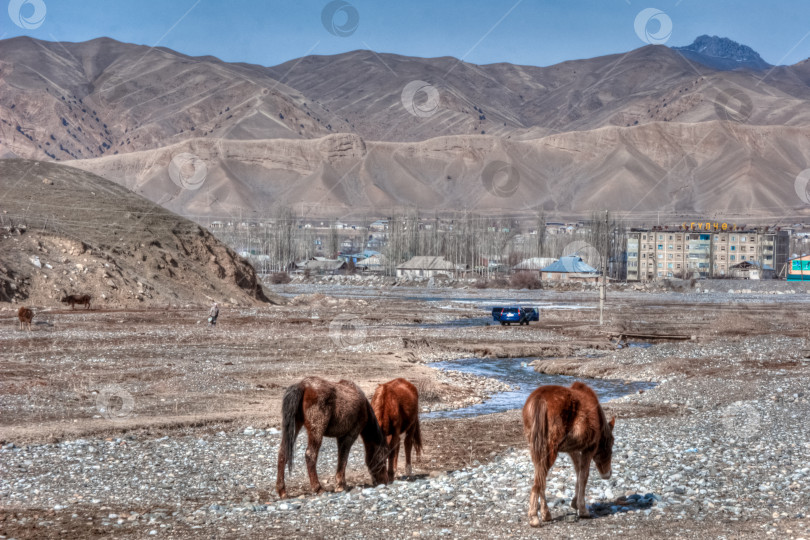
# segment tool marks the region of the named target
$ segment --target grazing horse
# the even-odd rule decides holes
[[[61,300],[62,303],[70,304],[72,309],[75,309],[75,304],[84,305],[87,307],[84,309],[90,309],[91,296],[86,294],[82,295],[65,295]]]
[[[524,432],[528,442],[535,472],[530,498],[529,517],[531,526],[536,527],[540,525],[538,517],[538,496],[541,502],[541,514],[543,521],[551,521],[551,515],[545,498],[546,476],[555,462],[559,451],[570,454],[577,476],[575,494],[570,505],[577,510],[580,517],[591,517],[583,499],[592,458],[602,479],[610,479],[615,416],[608,422],[595,392],[584,383],[576,382],[569,388],[553,385],[539,387],[528,398],[522,412]]]
[[[412,475],[411,458],[411,453],[414,448],[418,457],[421,455],[422,445],[420,426],[418,415],[418,391],[413,384],[402,378],[398,378],[378,386],[372,399],[372,406],[388,445],[391,452],[388,458],[388,474],[390,482],[395,479],[401,434],[405,434],[404,442],[406,463],[406,475]]]
[[[25,324],[30,332],[31,330],[31,325],[34,313],[31,309],[24,307],[20,307],[18,311],[19,327],[21,331]]]
[[[295,440],[302,426],[307,427],[308,445],[306,453],[306,463],[312,490],[317,493],[323,491],[317,475],[317,460],[323,436],[337,438],[338,456],[336,479],[336,491],[342,491],[346,488],[345,471],[351,447],[359,435],[362,439],[365,447],[365,461],[375,485],[388,483],[386,464],[388,448],[372,408],[364,394],[353,382],[343,380],[333,383],[317,377],[309,377],[287,388],[284,394],[282,405],[282,439],[278,454],[277,491],[281,498],[287,497],[284,475],[285,464],[292,472]]]

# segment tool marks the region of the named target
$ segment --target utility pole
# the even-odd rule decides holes
[[[605,211],[604,232],[605,237],[603,244],[604,253],[602,256],[602,261],[601,268],[602,272],[599,299],[599,325],[602,326],[604,322],[604,305],[606,297],[606,279],[607,269],[608,247],[608,211]]]

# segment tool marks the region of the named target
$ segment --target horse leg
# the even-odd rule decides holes
[[[346,436],[338,439],[338,449],[337,470],[335,478],[336,482],[335,492],[341,492],[346,489],[345,472],[350,451],[351,448],[357,437]]]
[[[580,456],[578,465],[576,468],[577,477],[575,494],[576,492],[577,505],[578,515],[582,518],[587,518],[591,517],[585,502],[585,489],[589,474],[591,460],[593,456],[593,452],[587,454],[583,452]]]
[[[306,453],[306,463],[310,482],[313,493],[320,493],[323,489],[319,481],[317,473],[317,461],[320,447],[322,443],[322,435],[314,433],[308,429],[308,445]]]
[[[534,466],[535,472],[533,485],[531,490],[530,501],[528,516],[532,527],[540,527],[540,520],[538,517],[538,499],[542,493],[544,498],[547,471],[544,468],[544,464],[535,463]],[[542,519],[546,520],[545,513]]]
[[[405,436],[404,442],[404,446],[406,463],[405,472],[406,476],[411,476],[412,472],[411,457],[413,445],[413,427]]]
[[[388,463],[388,472],[389,482],[393,482],[395,480],[398,462],[398,458],[400,446],[400,434],[398,430],[395,430],[391,437],[390,441],[388,443],[389,450]]]
[[[570,506],[574,509],[578,509],[579,488],[580,490],[578,478],[579,478],[580,465],[582,457],[581,452],[577,451],[573,451],[569,453],[571,458],[577,478],[575,482],[575,491],[574,496],[571,501]]]

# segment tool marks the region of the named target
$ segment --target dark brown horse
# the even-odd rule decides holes
[[[20,330],[22,330],[24,326],[27,326],[28,330],[31,331],[31,325],[34,314],[32,310],[23,306],[19,308],[18,312],[19,326]]]
[[[418,392],[415,386],[404,378],[398,378],[378,386],[372,399],[372,407],[386,439],[390,452],[388,460],[388,474],[390,482],[395,479],[401,434],[405,434],[404,442],[406,463],[406,475],[412,475],[411,458],[411,453],[414,448],[418,457],[421,455],[422,445],[419,417]]]
[[[317,493],[323,490],[317,475],[317,460],[323,436],[337,438],[338,458],[336,477],[336,491],[343,491],[346,487],[345,472],[350,450],[358,435],[362,438],[365,448],[365,461],[375,485],[388,483],[386,464],[388,448],[370,404],[362,391],[352,382],[343,380],[333,383],[317,377],[307,377],[300,382],[287,388],[282,401],[282,439],[278,454],[277,491],[281,498],[287,497],[284,475],[285,464],[292,472],[295,440],[302,426],[307,427],[308,445],[306,453],[306,463],[312,490]]]
[[[577,476],[575,494],[570,506],[577,509],[580,517],[590,517],[584,498],[591,460],[593,460],[602,479],[610,479],[615,416],[608,422],[595,392],[584,383],[576,382],[569,388],[553,385],[539,387],[529,396],[523,409],[524,432],[528,441],[535,472],[530,498],[529,517],[531,526],[536,527],[540,525],[538,517],[538,496],[541,502],[541,514],[543,521],[551,521],[551,515],[545,498],[546,476],[555,462],[559,451],[570,454]]]
[[[62,303],[70,304],[72,309],[75,309],[75,304],[84,305],[87,307],[84,309],[90,309],[91,296],[87,294],[82,295],[65,295],[61,300]]]

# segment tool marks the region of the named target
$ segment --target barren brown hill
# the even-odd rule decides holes
[[[20,37],[0,41],[0,155],[51,160],[81,159],[158,147],[189,138],[205,137],[213,139],[231,136],[238,138],[307,137],[329,134],[328,125],[337,123],[336,118],[294,90],[269,77],[254,66],[224,63],[213,57],[190,57],[168,49],[126,44],[105,38],[79,43],[55,43]]]
[[[438,136],[461,134],[481,134],[525,138],[555,132],[590,130],[610,125],[627,126],[661,121],[691,123],[717,120],[716,104],[727,92],[742,91],[752,103],[751,113],[744,121],[756,125],[810,125],[810,90],[801,68],[782,67],[772,71],[719,71],[698,63],[665,46],[647,46],[630,52],[539,67],[508,64],[474,65],[450,57],[427,59],[360,51],[331,56],[309,56],[269,69],[269,74],[351,121],[357,133],[370,140],[416,141]],[[439,106],[431,109],[426,92],[418,92],[415,98],[425,111],[425,116],[412,115],[402,104],[403,90],[413,80],[421,80],[435,88]]]
[[[0,302],[14,302],[39,307],[57,307],[64,294],[90,294],[95,307],[163,306],[208,303],[211,299],[241,305],[252,305],[268,301],[252,267],[201,227],[107,180],[77,169],[58,164],[16,159],[0,161]]]
[[[114,181],[181,214],[194,217],[263,214],[272,205],[294,205],[310,217],[378,214],[404,205],[434,211],[471,209],[487,212],[530,212],[539,208],[575,215],[587,214],[595,207],[639,213],[658,211],[688,215],[729,214],[771,216],[802,215],[806,207],[792,188],[796,176],[810,165],[810,63],[761,70],[717,71],[664,46],[648,46],[623,54],[566,62],[554,66],[474,65],[451,58],[414,58],[363,51],[299,59],[273,68],[223,62],[213,57],[190,57],[165,49],[124,44],[108,39],[59,44],[23,38],[0,41],[0,155],[63,160]],[[188,175],[202,165],[194,190],[170,179],[169,165],[180,154],[193,154],[199,161],[179,161]],[[433,87],[413,95],[419,113],[403,104],[403,90],[415,80]]]
[[[799,172],[810,167],[810,127],[758,126],[716,121],[691,124],[655,123],[631,127],[606,127],[591,131],[556,134],[535,140],[517,141],[488,136],[448,136],[415,143],[374,142],[347,133],[314,140],[227,141],[216,147],[208,141],[194,140],[158,150],[73,162],[74,166],[109,177],[181,214],[204,217],[263,216],[273,204],[291,205],[309,217],[373,215],[407,206],[429,211],[472,210],[493,213],[532,213],[541,208],[558,214],[586,216],[596,207],[642,216],[657,212],[685,217],[760,218],[808,216],[808,208],[795,192],[794,181]],[[202,188],[184,191],[169,178],[168,167],[174,155],[193,153],[209,166]]]
[[[227,63],[212,57],[191,57],[172,50],[127,44],[104,38],[78,43],[56,43],[20,37],[0,41],[0,155],[51,160],[87,159],[161,147],[196,138],[245,140],[319,138],[332,133],[354,133],[367,140],[418,141],[441,136],[486,134],[509,138],[534,138],[552,133],[659,122],[703,122],[717,119],[716,105],[726,92],[742,91],[753,104],[745,122],[756,125],[810,125],[810,94],[808,68],[802,64],[765,71],[719,71],[690,60],[665,46],[647,46],[624,54],[570,61],[544,68],[509,64],[474,65],[451,58],[416,58],[361,50],[332,56],[309,56],[270,68],[248,64]],[[432,86],[436,103],[424,116],[413,115],[403,103],[403,91],[414,80]],[[425,91],[413,94],[415,105],[424,107]]]

